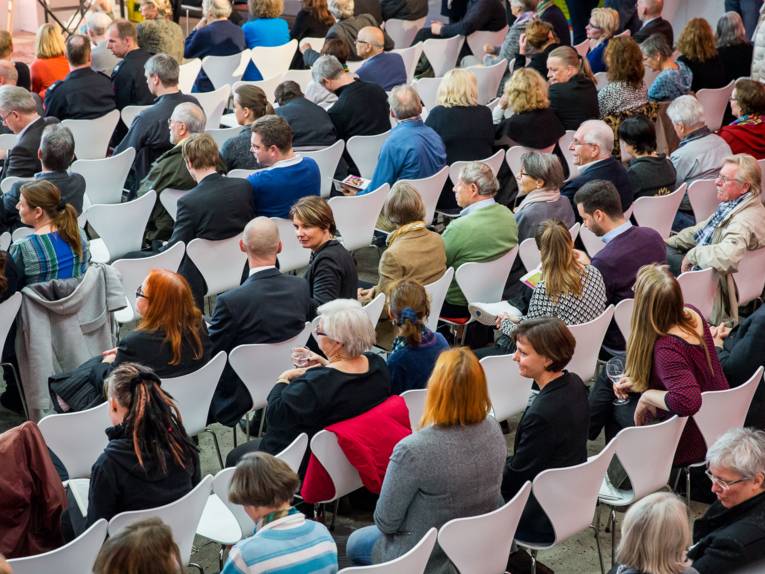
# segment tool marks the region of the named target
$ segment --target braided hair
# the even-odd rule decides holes
[[[430,310],[430,305],[428,295],[424,287],[419,283],[410,279],[403,279],[395,282],[390,291],[388,304],[389,308],[389,314],[399,328],[399,335],[404,338],[409,346],[416,347],[422,343],[422,331]]]

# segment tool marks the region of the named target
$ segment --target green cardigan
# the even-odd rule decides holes
[[[446,265],[458,269],[461,264],[468,262],[490,261],[501,256],[518,244],[518,235],[516,222],[511,210],[500,204],[493,204],[474,211],[453,221],[447,226],[442,235],[446,251]],[[446,300],[450,305],[466,306],[467,302],[455,279],[447,292]]]

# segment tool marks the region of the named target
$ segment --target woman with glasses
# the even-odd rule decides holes
[[[688,557],[699,574],[708,574],[739,571],[747,566],[761,563],[765,558],[765,468],[765,432],[749,428],[736,428],[728,431],[713,444],[706,454],[707,475],[712,482],[712,491],[718,498],[693,525],[693,543],[688,552]]]
[[[693,72],[683,61],[675,61],[672,47],[668,44],[663,34],[657,33],[650,36],[639,45],[643,56],[643,63],[646,68],[658,73],[655,79],[648,88],[648,101],[670,101],[680,96],[690,92],[693,79]]]
[[[607,70],[607,64],[605,60],[605,53],[610,40],[617,31],[619,27],[619,13],[615,10],[611,8],[593,8],[589,21],[585,28],[586,33],[589,45],[589,50],[587,54],[587,59],[593,73],[603,72]]]
[[[730,98],[731,111],[737,119],[727,126],[722,127],[719,134],[729,145],[733,153],[747,153],[759,160],[765,158],[765,84],[746,78],[737,80]]]

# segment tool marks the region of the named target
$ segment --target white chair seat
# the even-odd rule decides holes
[[[243,128],[235,122],[232,127],[216,129],[211,129],[206,131],[214,140],[220,151],[220,149],[227,140],[238,135]],[[221,123],[223,123],[223,116],[221,119]]]
[[[413,186],[420,196],[425,207],[425,223],[429,224],[434,220],[437,203],[449,174],[449,170],[448,166],[444,166],[441,170],[429,177],[411,180],[399,180],[407,183]]]
[[[577,374],[585,383],[595,375],[599,351],[609,325],[614,314],[614,305],[609,305],[599,316],[588,322],[576,325],[569,325],[569,329],[576,339],[576,346],[574,354],[567,367],[569,371]]]
[[[216,91],[221,88],[241,80],[246,68],[250,61],[251,53],[251,49],[244,49],[242,52],[225,56],[215,56],[211,55],[203,58],[201,64],[206,74]],[[199,93],[194,95],[198,97]]]
[[[505,159],[505,151],[500,149],[491,156],[487,158],[475,161],[489,165],[495,177],[496,177]],[[456,161],[449,166],[449,177],[453,185],[456,184],[460,172],[470,161]]]
[[[493,415],[496,420],[503,421],[523,412],[527,406],[532,387],[532,380],[521,377],[518,365],[514,360],[512,354],[484,357],[480,362],[486,376],[489,395],[492,405]]]
[[[321,149],[310,151],[300,151],[301,155],[312,158],[318,165],[320,171],[321,183],[321,197],[329,197],[332,188],[333,178],[343,152],[345,144],[343,140],[338,140],[330,146]]]
[[[121,202],[125,183],[136,155],[135,149],[131,147],[118,154],[107,158],[90,160],[78,159],[69,167],[72,172],[81,174],[85,180],[86,186],[86,195],[91,204],[117,204]]]
[[[632,214],[639,225],[643,227],[648,227],[654,229],[661,235],[663,239],[667,239],[670,235],[672,224],[681,202],[686,192],[687,185],[683,183],[675,191],[667,195],[651,197],[647,196],[636,199],[631,206]]]
[[[195,93],[194,95],[205,113],[206,119],[206,123],[205,130],[219,129],[222,115],[228,101],[231,90],[230,84],[225,84],[211,92],[203,92]]]
[[[422,54],[423,50],[422,42],[419,42],[413,46],[398,48],[391,51],[394,53],[398,53],[403,59],[406,71],[408,83],[412,83],[417,64]]]
[[[437,104],[437,94],[443,77],[435,77],[433,78],[420,78],[414,81],[412,85],[419,95],[424,107],[429,111],[433,109]]]
[[[699,89],[696,93],[696,98],[703,107],[704,119],[707,126],[710,130],[715,131],[719,130],[722,124],[724,114],[734,88],[735,81],[733,79],[729,84],[721,88],[714,89],[708,88]]]
[[[702,269],[704,270],[690,271],[681,274],[677,279],[683,294],[684,303],[694,305],[701,313],[706,320],[709,320],[712,314],[714,300],[718,289],[719,283],[718,277],[716,271],[712,268]]]
[[[128,105],[121,110],[120,114],[122,121],[128,129],[130,128],[137,115],[141,113],[142,111],[152,106],[149,105]]]
[[[166,188],[160,193],[160,202],[174,222],[177,218],[178,200],[191,190],[185,190]]]
[[[282,273],[298,270],[308,266],[310,259],[311,251],[305,248],[298,242],[293,225],[291,220],[273,217],[272,220],[277,224],[279,235],[282,245],[282,250],[278,255],[279,267]]]
[[[247,256],[240,249],[240,243],[241,233],[230,238],[221,240],[210,240],[199,238],[193,239],[187,246],[186,253],[202,275],[207,285],[206,295],[215,295],[236,287],[240,284]]]
[[[428,328],[434,332],[437,328],[438,322],[448,289],[453,279],[455,271],[453,267],[449,267],[439,279],[434,282],[424,286],[430,301],[430,313],[426,321]]]
[[[691,182],[687,189],[688,197],[696,222],[699,223],[705,220],[714,213],[717,208],[719,201],[717,197],[715,179],[702,179]]]
[[[504,59],[490,66],[473,66],[466,68],[475,75],[478,85],[478,103],[484,105],[496,98],[503,77],[508,68],[508,62]]]

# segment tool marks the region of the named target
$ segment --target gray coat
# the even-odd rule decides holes
[[[476,515],[493,511],[503,504],[500,488],[507,449],[499,424],[491,416],[482,422],[468,427],[428,427],[405,438],[397,444],[391,456],[374,515],[374,522],[384,535],[374,546],[373,557],[374,563],[390,560],[402,555],[412,548],[431,527],[440,527],[451,519]],[[427,574],[449,573],[457,571],[437,545],[428,563]]]
[[[518,226],[518,239],[519,243],[525,239],[534,237],[538,227],[543,222],[550,219],[560,220],[569,228],[575,224],[575,215],[569,199],[561,195],[557,200],[549,202],[539,202],[531,203],[522,207],[517,207],[514,212],[516,222]]]

